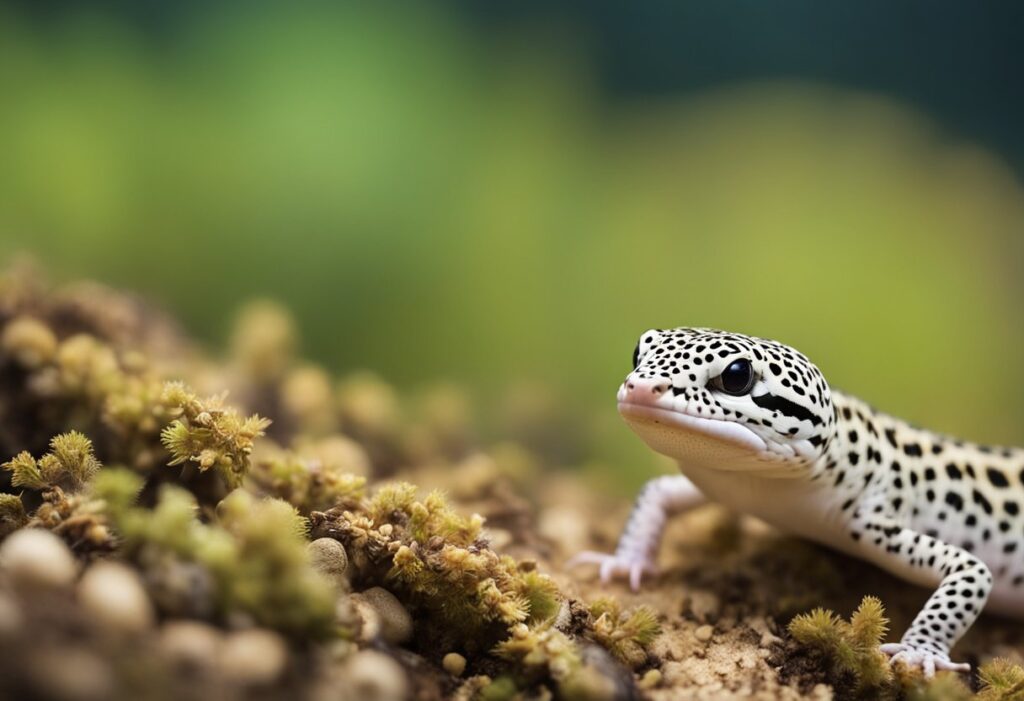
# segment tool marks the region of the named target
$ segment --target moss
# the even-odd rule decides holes
[[[14,319],[6,325],[0,338],[0,345],[5,353],[10,354],[18,364],[25,368],[35,369],[51,361],[56,352],[57,346],[57,340],[53,332],[46,324],[35,318],[25,316]]]
[[[335,593],[330,583],[312,568],[306,544],[307,523],[290,504],[282,500],[257,498],[243,490],[235,490],[217,508],[219,526],[232,536],[232,550],[209,562],[221,585],[222,605],[226,611],[245,611],[260,624],[286,632],[325,637],[333,632]]]
[[[5,537],[16,530],[27,525],[29,519],[20,496],[11,494],[0,494],[0,538]]]
[[[124,540],[124,552],[144,569],[167,566],[167,560],[200,565],[210,576],[215,584],[210,605],[222,621],[242,613],[261,625],[291,634],[323,638],[333,633],[334,591],[329,583],[311,567],[306,546],[306,522],[290,504],[276,499],[262,499],[237,489],[218,505],[215,523],[200,522],[195,498],[182,488],[165,484],[153,509],[131,505],[131,497],[140,485],[137,477],[124,471],[110,471],[97,481],[97,495],[103,499],[114,524]],[[181,611],[165,612],[180,615]]]
[[[885,636],[888,624],[882,604],[876,597],[867,596],[847,623],[833,612],[818,608],[809,613],[796,616],[789,625],[789,632],[799,644],[815,652],[821,661],[826,679],[836,689],[838,698],[879,699],[907,699],[911,701],[957,701],[975,698],[956,673],[940,672],[932,680],[924,679],[920,673],[900,667],[894,669],[888,659],[878,648]],[[1016,666],[1003,662],[984,665],[979,672],[986,687],[976,698],[983,699],[1023,698],[997,695],[1012,686],[1015,672],[1018,680],[1024,680],[1024,670]],[[992,682],[986,681],[986,674],[992,674]]]
[[[514,681],[510,676],[502,676],[493,680],[488,684],[481,688],[478,697],[479,701],[511,701],[520,692]]]
[[[279,379],[291,363],[297,340],[294,323],[288,310],[275,301],[265,299],[248,302],[239,312],[235,321],[230,342],[232,358],[246,375],[258,383],[267,383]]]
[[[881,603],[876,597],[866,596],[848,623],[832,612],[819,608],[810,613],[796,616],[789,624],[789,632],[796,641],[823,654],[830,668],[830,675],[833,679],[852,678],[854,694],[872,693],[892,680],[892,673],[888,658],[878,649],[889,625]]]
[[[930,680],[924,680],[918,674],[915,678],[906,680],[905,685],[905,698],[909,701],[969,701],[974,697],[964,683],[955,674],[943,673]]]
[[[978,675],[983,687],[977,696],[978,701],[1024,701],[1024,667],[1007,659],[997,658],[981,666],[978,671]]]
[[[661,632],[661,628],[654,611],[647,606],[640,606],[628,611],[623,610],[620,602],[610,598],[600,598],[591,603],[588,610],[594,619],[588,635],[610,652],[620,661],[634,669],[644,664],[648,658],[647,650]]]
[[[173,382],[166,385],[161,400],[169,407],[176,418],[161,432],[161,441],[171,456],[170,466],[192,464],[202,472],[214,468],[230,489],[239,486],[248,469],[254,440],[263,434],[270,421],[257,415],[242,417],[235,408],[224,406],[224,395],[201,399],[181,383]]]
[[[3,469],[12,473],[12,486],[40,490],[56,487],[79,489],[87,483],[100,467],[99,461],[95,458],[91,440],[75,430],[67,433],[58,435],[51,439],[49,451],[36,461],[26,450],[2,465]]]
[[[562,598],[552,580],[529,564],[495,553],[483,538],[483,519],[477,515],[463,516],[456,512],[438,491],[419,499],[415,486],[405,483],[393,483],[382,486],[374,495],[348,508],[313,513],[314,535],[339,538],[350,553],[360,584],[385,586],[398,593],[424,624],[421,629],[428,631],[422,644],[432,648],[463,649],[478,653],[487,651],[517,623],[542,621],[555,615]]]
[[[307,515],[313,511],[325,510],[343,502],[357,500],[363,496],[366,483],[366,477],[345,472],[342,467],[334,463],[316,459],[308,459],[293,451],[281,451],[272,456],[254,461],[247,477],[246,486],[253,491],[283,499],[297,508],[300,513]]]
[[[563,684],[579,673],[582,667],[582,659],[577,645],[566,635],[548,623],[544,623],[531,628],[523,624],[513,626],[510,637],[495,646],[495,654],[502,659],[513,664],[520,686],[532,686],[545,681],[550,681],[557,685]]]
[[[0,515],[0,530],[9,533],[16,525],[46,528],[62,536],[70,546],[80,552],[112,549],[114,545],[106,518],[91,494],[89,486],[102,467],[93,453],[92,442],[83,434],[74,431],[52,437],[49,451],[37,460],[25,450],[1,466],[11,474],[12,485],[39,493],[29,501],[36,506],[34,511],[28,512],[20,495],[0,495],[3,503]]]

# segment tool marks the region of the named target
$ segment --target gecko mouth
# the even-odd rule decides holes
[[[713,442],[723,443],[727,446],[763,455],[768,449],[766,442],[749,428],[735,422],[702,418],[669,409],[628,401],[618,401],[618,411],[631,427],[643,437],[646,429],[661,429],[665,431],[675,432],[679,429],[695,438],[694,434],[712,439]]]

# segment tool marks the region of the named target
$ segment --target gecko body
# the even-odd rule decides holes
[[[950,650],[984,608],[1024,619],[1024,450],[979,445],[920,429],[829,387],[820,370],[799,351],[775,341],[709,329],[679,328],[644,332],[634,354],[634,367],[618,390],[618,407],[627,424],[655,451],[676,459],[683,475],[657,478],[643,488],[614,554],[582,552],[576,561],[597,563],[603,580],[622,574],[637,588],[643,574],[654,570],[656,553],[667,517],[710,500],[758,517],[779,528],[871,562],[904,579],[935,590],[899,642],[881,646],[893,659],[932,675],[937,668],[965,671],[970,667],[950,661]]]

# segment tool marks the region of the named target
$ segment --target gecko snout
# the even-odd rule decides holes
[[[637,401],[650,400],[659,398],[669,390],[670,385],[667,381],[644,378],[634,378],[630,377],[624,383],[626,399]]]

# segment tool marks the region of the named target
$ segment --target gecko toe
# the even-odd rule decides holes
[[[598,572],[601,583],[606,584],[619,575],[625,576],[632,590],[636,592],[640,589],[644,573],[655,573],[655,568],[647,559],[590,551],[585,551],[578,554],[569,560],[566,566],[571,568],[583,564],[595,564],[599,566]]]
[[[942,653],[902,643],[880,645],[880,651],[890,656],[891,665],[901,665],[910,670],[919,669],[927,680],[934,677],[936,671],[951,671],[963,673],[970,672],[970,665],[965,663],[956,663],[951,661],[948,656]]]

